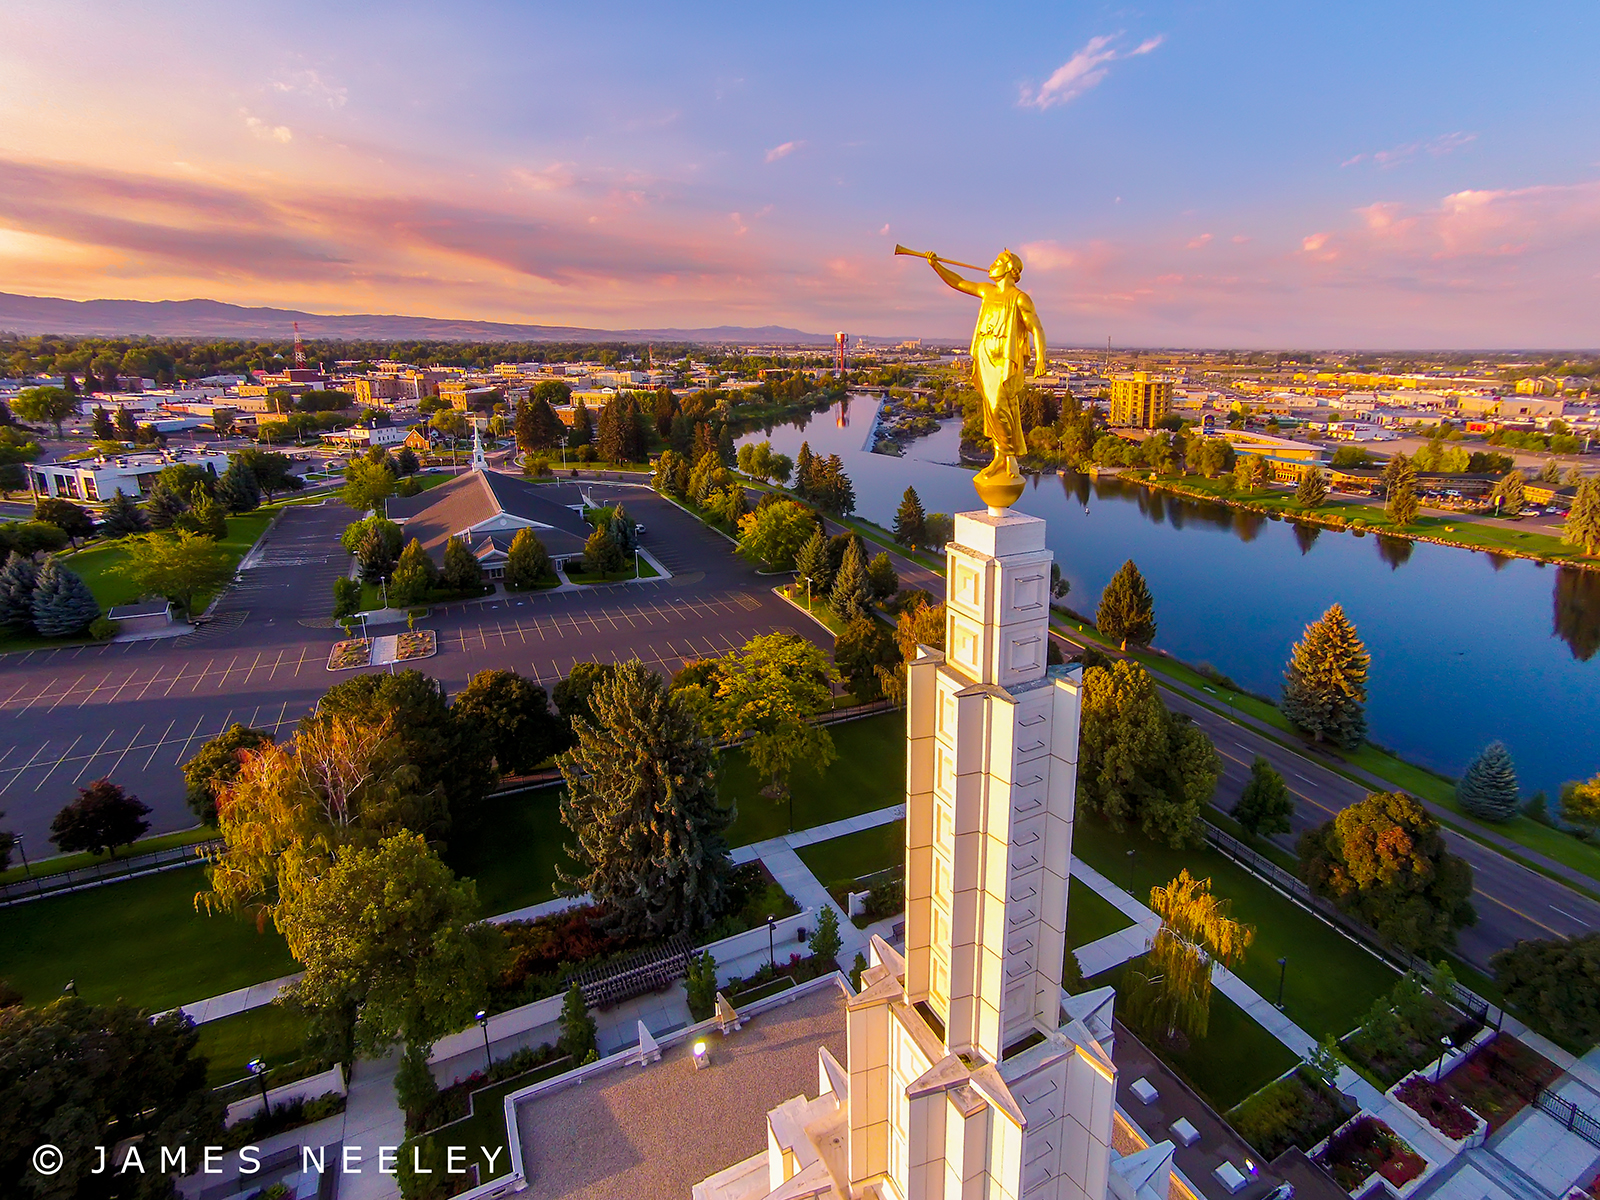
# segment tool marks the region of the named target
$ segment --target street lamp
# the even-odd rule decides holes
[[[265,1116],[269,1111],[269,1105],[266,1078],[267,1067],[263,1059],[258,1057],[251,1060],[247,1063],[247,1069],[257,1080],[260,1087],[263,1103],[262,1111]]]
[[[1128,892],[1130,896],[1134,895],[1134,874],[1136,851],[1135,849],[1130,849],[1126,852],[1128,863],[1129,880],[1128,887]]]
[[[74,979],[69,980],[63,989],[62,994],[64,996],[78,997],[79,993]]]
[[[769,914],[766,919],[768,933],[769,935],[769,961],[775,972],[775,941],[774,943],[776,917]]]
[[[1283,1000],[1285,976],[1286,976],[1286,965],[1287,961],[1286,957],[1280,957],[1277,962],[1280,967],[1280,981],[1276,1006],[1279,1011],[1282,1011],[1284,1007]]]
[[[492,1068],[492,1062],[488,1029],[488,1013],[484,1010],[479,1010],[476,1014],[476,1019],[482,1030],[484,1039],[486,1062],[486,1079]]]
[[[1442,1051],[1436,1071],[1434,1082],[1437,1084],[1442,1075],[1442,1070],[1445,1058],[1453,1048],[1453,1041],[1447,1034],[1441,1038]]]

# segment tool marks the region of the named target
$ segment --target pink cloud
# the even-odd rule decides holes
[[[1164,34],[1149,38],[1130,51],[1121,52],[1113,45],[1122,34],[1094,36],[1036,88],[1026,84],[1022,87],[1018,102],[1020,107],[1032,107],[1043,110],[1067,103],[1097,86],[1108,74],[1108,64],[1121,59],[1148,54],[1163,43]]]
[[[805,143],[801,141],[787,141],[768,150],[765,155],[765,162],[771,163],[781,160],[789,155]]]

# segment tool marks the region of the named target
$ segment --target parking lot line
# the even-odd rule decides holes
[[[78,677],[56,700],[47,711],[53,711],[64,700],[72,694],[73,690],[86,676],[86,674]]]
[[[4,702],[0,702],[0,708],[7,707],[14,698],[29,684],[25,680]]]
[[[86,757],[77,775],[73,778],[72,782],[75,786],[88,770],[91,764],[114,734],[115,730],[108,730],[100,745],[90,755]]]
[[[55,769],[66,759],[83,735],[79,734],[61,755],[51,765],[35,786],[34,791],[40,791]]]
[[[164,743],[167,735],[175,723],[175,717],[169,724],[167,728],[160,736],[151,748],[151,752],[146,761],[144,769],[148,770],[154,758],[156,753]]]
[[[12,774],[11,782],[13,785],[22,773],[29,769],[44,751],[45,747],[49,745],[49,739],[46,739],[35,751],[28,761],[19,767],[11,768]]]

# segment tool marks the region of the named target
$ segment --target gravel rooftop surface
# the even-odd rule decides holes
[[[843,992],[829,988],[758,1016],[729,1038],[714,1033],[706,1038],[713,1065],[696,1072],[688,1041],[666,1052],[660,1062],[647,1067],[625,1066],[589,1082],[519,1105],[517,1112],[528,1186],[526,1200],[577,1198],[596,1200],[687,1200],[695,1183],[766,1148],[766,1112],[794,1095],[816,1095],[818,1083],[817,1048],[825,1044],[841,1063],[845,1060],[845,1012]]]

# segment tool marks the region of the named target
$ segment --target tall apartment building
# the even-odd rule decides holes
[[[1110,425],[1115,426],[1153,428],[1172,411],[1173,383],[1171,379],[1154,376],[1147,372],[1140,371],[1113,377],[1111,382]]]

